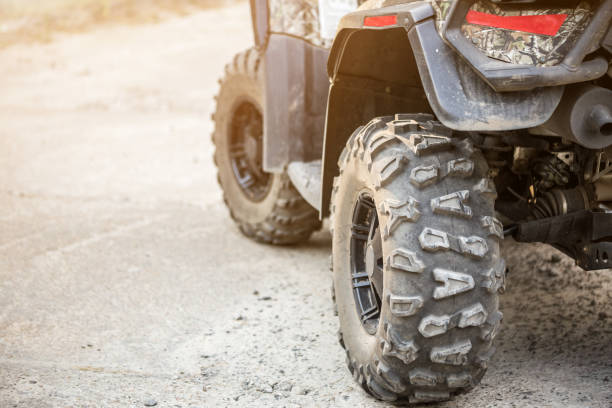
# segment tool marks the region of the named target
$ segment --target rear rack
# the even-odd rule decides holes
[[[440,33],[445,40],[479,75],[486,82],[497,92],[529,90],[539,87],[562,85],[593,80],[605,75],[608,69],[608,61],[602,57],[597,57],[591,60],[584,62],[585,57],[601,40],[608,29],[612,15],[612,0],[605,0],[596,11],[592,20],[574,46],[559,65],[547,67],[539,67],[507,63],[491,59],[471,44],[461,31],[461,27],[466,18],[467,14],[475,0],[455,0],[450,8],[448,17]]]

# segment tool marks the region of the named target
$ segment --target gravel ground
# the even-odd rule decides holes
[[[229,8],[205,11],[151,25],[100,28],[87,33],[63,37],[47,45],[19,45],[0,51],[0,280],[0,407],[252,407],[257,406],[384,407],[355,387],[345,367],[343,354],[336,340],[337,323],[330,300],[330,235],[325,229],[300,247],[278,248],[256,244],[239,235],[222,204],[211,159],[210,104],[225,62],[251,44],[250,21],[245,2]],[[480,387],[440,407],[612,407],[612,272],[581,272],[568,258],[545,246],[521,246],[506,240],[504,247],[510,271],[502,306],[505,316],[497,353]]]

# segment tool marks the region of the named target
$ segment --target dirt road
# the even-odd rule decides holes
[[[211,159],[211,101],[225,62],[251,44],[250,22],[245,2],[233,7],[178,17],[153,25],[102,28],[44,45],[20,45],[0,51],[0,407],[136,407],[156,403],[158,407],[276,406],[383,407],[355,387],[344,365],[344,358],[336,339],[337,321],[332,311],[328,265],[331,237],[323,230],[307,244],[296,248],[276,248],[255,244],[242,237],[230,221],[221,200]],[[504,243],[510,269],[507,292],[501,300],[505,318],[496,355],[481,387],[441,407],[611,407],[612,399],[612,271],[583,273],[554,250]]]

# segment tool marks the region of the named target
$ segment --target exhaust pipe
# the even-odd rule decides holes
[[[606,106],[598,104],[594,106],[589,117],[587,121],[588,125],[590,126],[592,131],[598,132],[605,137],[609,137],[612,136],[612,112],[610,108]],[[612,94],[610,97],[612,98]]]
[[[602,149],[612,145],[612,90],[592,85],[582,85],[568,86],[559,105],[551,117],[543,126],[545,128],[564,138],[571,140],[589,149]]]

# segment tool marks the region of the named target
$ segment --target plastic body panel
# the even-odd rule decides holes
[[[300,38],[279,34],[269,34],[264,56],[265,103],[264,110],[264,155],[263,162],[264,170],[271,172],[282,172],[291,161],[307,162],[320,159],[323,148],[323,139],[329,82],[325,69],[329,51],[324,48],[317,47]]]
[[[462,131],[499,131],[521,129],[537,126],[547,121],[555,110],[563,93],[563,87],[549,87],[527,92],[497,93],[443,41],[435,27],[434,12],[429,3],[417,1],[375,9],[358,11],[343,17],[330,54],[327,70],[332,82],[328,103],[323,160],[321,203],[321,217],[327,216],[333,178],[338,174],[337,159],[352,131],[375,117],[397,113],[422,113],[433,112],[446,127]],[[397,24],[389,27],[362,27],[365,17],[397,15]],[[371,69],[364,73],[355,72],[352,62],[367,61],[372,48],[371,44],[384,49],[384,53],[370,60]],[[372,91],[368,101],[364,99],[366,92],[353,92],[360,89]],[[401,33],[390,38],[388,32]],[[418,83],[411,82],[415,77]]]
[[[264,138],[263,169],[269,172],[283,172],[287,165],[295,160],[305,162],[320,159],[322,150],[326,108],[329,82],[325,69],[329,50],[316,46],[301,38],[285,34],[271,33],[270,28],[268,0],[250,0],[251,14],[256,47],[263,52],[264,82]]]
[[[471,44],[461,31],[461,24],[465,21],[465,17],[474,1],[466,0],[456,0],[451,7],[449,14],[441,33],[450,45],[496,92],[524,90],[531,90],[536,88],[567,84],[592,80],[604,76],[608,68],[608,63],[605,58],[599,57],[583,62],[585,56],[601,39],[605,33],[612,17],[612,0],[605,0],[597,10],[591,22],[576,44],[566,56],[561,64],[547,67],[539,67],[506,63],[489,58]]]
[[[450,47],[443,42],[435,27],[433,16],[434,12],[428,2],[412,2],[410,3],[352,13],[342,19],[339,33],[333,45],[328,63],[328,73],[333,83],[348,45],[352,32],[363,30],[381,30],[381,28],[362,27],[364,19],[369,16],[398,14],[398,26],[382,28],[384,30],[403,28],[407,35],[429,103],[436,116],[446,126],[456,130],[469,131],[498,131],[519,129],[537,126],[549,119],[559,102],[563,91],[562,87],[549,87],[526,92],[499,93],[490,88]],[[399,53],[406,48],[398,45],[396,49]]]
[[[500,93],[495,91],[486,83],[449,47],[443,42],[436,30],[433,20],[427,20],[411,28],[408,35],[416,56],[417,65],[430,103],[438,119],[448,127],[456,130],[471,131],[496,131],[522,129],[538,126],[548,120],[556,108],[563,93],[563,87],[554,87],[540,88],[530,91]]]

